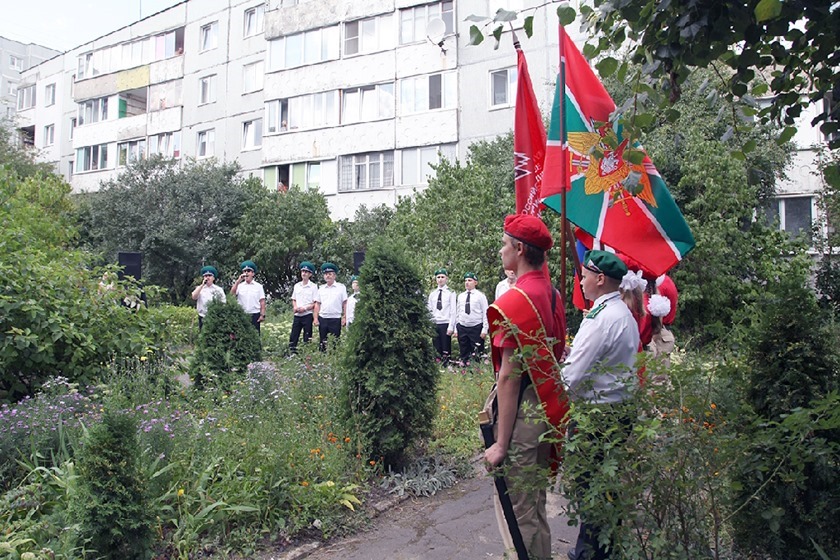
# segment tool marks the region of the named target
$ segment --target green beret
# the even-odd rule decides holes
[[[334,264],[330,262],[324,262],[321,266],[321,271],[322,273],[330,271],[336,273],[338,272],[338,267]]]
[[[626,264],[617,256],[613,253],[599,250],[590,250],[585,253],[584,257],[583,266],[589,270],[598,273],[602,273],[609,277],[620,281],[628,271]]]
[[[309,272],[314,274],[316,271],[314,264],[309,261],[302,261],[300,264],[299,269],[309,271]]]
[[[476,281],[477,283],[478,279],[475,273],[471,272],[468,272],[464,274],[464,280],[468,279],[472,279]]]
[[[358,281],[359,277],[356,275],[351,275],[350,280],[351,283],[355,281]]]
[[[258,272],[258,268],[254,262],[250,260],[245,260],[247,261],[243,261],[240,265],[240,269],[244,271],[246,269],[250,269],[254,271],[254,273]]]
[[[434,275],[435,276],[441,275],[448,276],[448,272],[446,268],[442,268],[435,270]]]
[[[218,276],[218,272],[216,268],[212,266],[205,266],[200,270],[200,275],[203,276],[208,273],[212,274],[213,276],[217,278]]]

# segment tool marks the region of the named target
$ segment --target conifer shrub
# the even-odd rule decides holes
[[[106,409],[101,422],[90,428],[78,457],[79,488],[80,492],[75,508],[80,523],[79,530],[83,548],[94,551],[89,557],[106,560],[138,560],[150,558],[154,535],[151,526],[150,506],[145,491],[146,484],[141,475],[140,462],[140,449],[137,437],[137,422],[130,416]]]
[[[381,237],[368,251],[360,275],[361,298],[356,308],[356,318],[349,332],[344,361],[345,370],[341,395],[344,410],[351,425],[356,428],[370,457],[375,460],[382,458],[386,464],[399,468],[405,464],[407,453],[417,440],[430,434],[435,410],[436,392],[439,370],[435,362],[432,344],[432,328],[422,287],[421,275],[409,259],[405,245]]]
[[[244,378],[248,364],[261,360],[261,350],[259,334],[251,323],[250,318],[232,296],[226,303],[214,301],[209,306],[198,341],[191,369],[191,375],[199,387],[214,386],[228,390],[235,379]]]

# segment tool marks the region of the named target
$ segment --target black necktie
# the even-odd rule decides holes
[[[468,291],[467,294],[465,305],[465,312],[468,316],[469,315],[471,311],[470,304],[470,296],[471,292]]]
[[[439,292],[437,302],[437,310],[442,310],[442,289],[439,289]]]

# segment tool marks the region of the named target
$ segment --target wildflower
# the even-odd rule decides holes
[[[147,356],[141,356],[139,359],[144,362],[148,360]]]
[[[375,460],[371,460],[370,462],[369,460],[369,464],[372,466],[375,466],[376,465],[376,461]]]
[[[710,402],[710,407],[712,410],[716,410],[716,408],[717,408],[715,403],[713,401],[711,404]]]
[[[345,437],[344,440],[345,443],[349,443],[351,441],[350,437]]]
[[[184,496],[185,492],[183,488],[179,488],[177,492],[177,494],[179,498]]]
[[[301,486],[308,487],[309,485],[310,484],[306,481],[302,481],[301,484]]]

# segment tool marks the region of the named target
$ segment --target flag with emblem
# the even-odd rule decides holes
[[[540,193],[545,155],[546,135],[541,113],[533,90],[524,53],[521,48],[519,42],[515,41],[514,45],[516,49],[518,59],[514,133],[514,159],[516,212],[540,216],[541,198]]]
[[[624,137],[615,112],[615,104],[583,56],[561,26],[560,31],[561,73],[565,71],[565,79],[558,82],[548,135],[544,176],[542,186],[543,204],[561,213],[561,191],[566,189],[568,219],[598,241],[632,257],[656,275],[661,275],[678,263],[696,245],[690,229],[653,163],[638,143],[632,144]],[[558,91],[565,80],[565,93]]]

